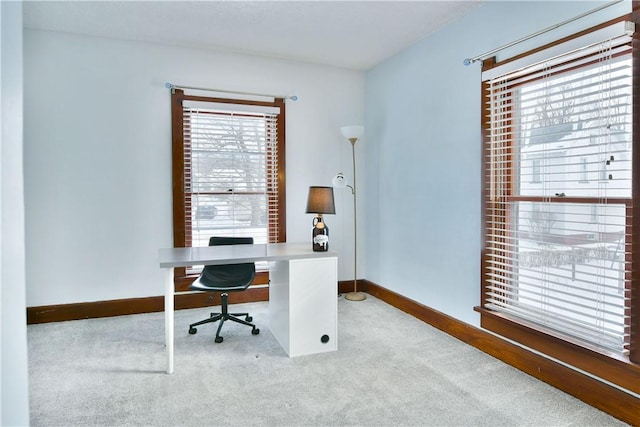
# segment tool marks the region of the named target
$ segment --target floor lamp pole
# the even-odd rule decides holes
[[[361,301],[366,299],[365,294],[357,291],[357,207],[356,196],[357,198],[356,189],[356,170],[355,149],[355,145],[358,139],[359,138],[348,138],[352,146],[353,175],[353,184],[352,188],[353,198],[354,231],[354,285],[353,292],[350,292],[345,295],[345,299],[353,301]]]

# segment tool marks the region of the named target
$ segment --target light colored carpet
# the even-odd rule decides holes
[[[206,317],[210,309],[183,310],[176,312],[175,374],[165,375],[164,313],[157,313],[34,325],[28,326],[31,425],[36,426],[245,426],[618,426],[626,424],[489,356],[372,297],[362,302],[339,301],[339,351],[289,359],[269,330],[268,303],[239,304],[233,310],[250,312],[261,331],[260,335],[252,336],[249,328],[232,323],[224,324],[224,343],[214,344],[215,325],[202,325],[196,335],[187,335],[188,324]]]

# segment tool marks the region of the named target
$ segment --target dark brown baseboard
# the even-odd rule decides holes
[[[32,324],[107,317],[155,312],[160,312],[164,310],[164,296],[155,296],[151,297],[114,300],[33,307],[27,307],[27,323]],[[176,293],[174,302],[176,310],[203,307],[220,304],[220,295],[213,293]],[[244,292],[229,293],[229,303],[238,303],[268,301],[268,287],[251,287]]]
[[[359,287],[364,291],[470,345],[512,366],[573,396],[598,409],[634,426],[640,426],[640,399],[619,389],[517,345],[511,343],[481,329],[460,321],[371,282],[365,280]]]
[[[67,304],[31,307],[27,307],[27,324],[32,324],[107,317],[164,311],[164,296],[154,296],[141,298],[125,299]],[[197,308],[220,304],[220,298],[218,294],[212,293],[176,293],[175,298],[175,310]],[[268,286],[254,286],[242,292],[229,293],[229,304],[264,301],[268,301]],[[338,284],[339,292],[345,293],[353,290],[353,281],[343,281]],[[359,289],[363,284],[358,280]]]

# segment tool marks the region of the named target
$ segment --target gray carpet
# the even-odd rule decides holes
[[[214,344],[215,326],[203,325],[196,335],[187,335],[188,323],[207,317],[209,309],[184,310],[176,312],[175,374],[164,374],[165,365],[163,313],[157,313],[35,325],[28,326],[31,425],[36,426],[109,426],[130,425],[153,426],[452,426],[616,426],[624,424],[602,412],[485,354],[370,296],[363,302],[339,301],[339,351],[330,353],[289,359],[268,329],[268,303],[237,304],[234,309],[252,312],[261,334],[253,337],[249,328],[232,323],[224,326],[224,343]]]

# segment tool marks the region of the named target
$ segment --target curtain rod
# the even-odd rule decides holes
[[[572,22],[623,1],[624,0],[615,0],[569,19],[556,24],[507,44],[472,58],[468,58],[464,59],[463,64],[466,66],[485,58],[493,54],[540,35]]]
[[[263,97],[278,98],[289,99],[293,101],[297,101],[298,97],[296,95],[290,96],[281,96],[277,95],[265,94],[246,92],[234,91],[215,89],[195,87],[184,86],[174,85],[170,83],[166,83],[165,87],[172,90],[177,89],[186,89],[206,91],[234,94],[240,95],[257,96]]]

